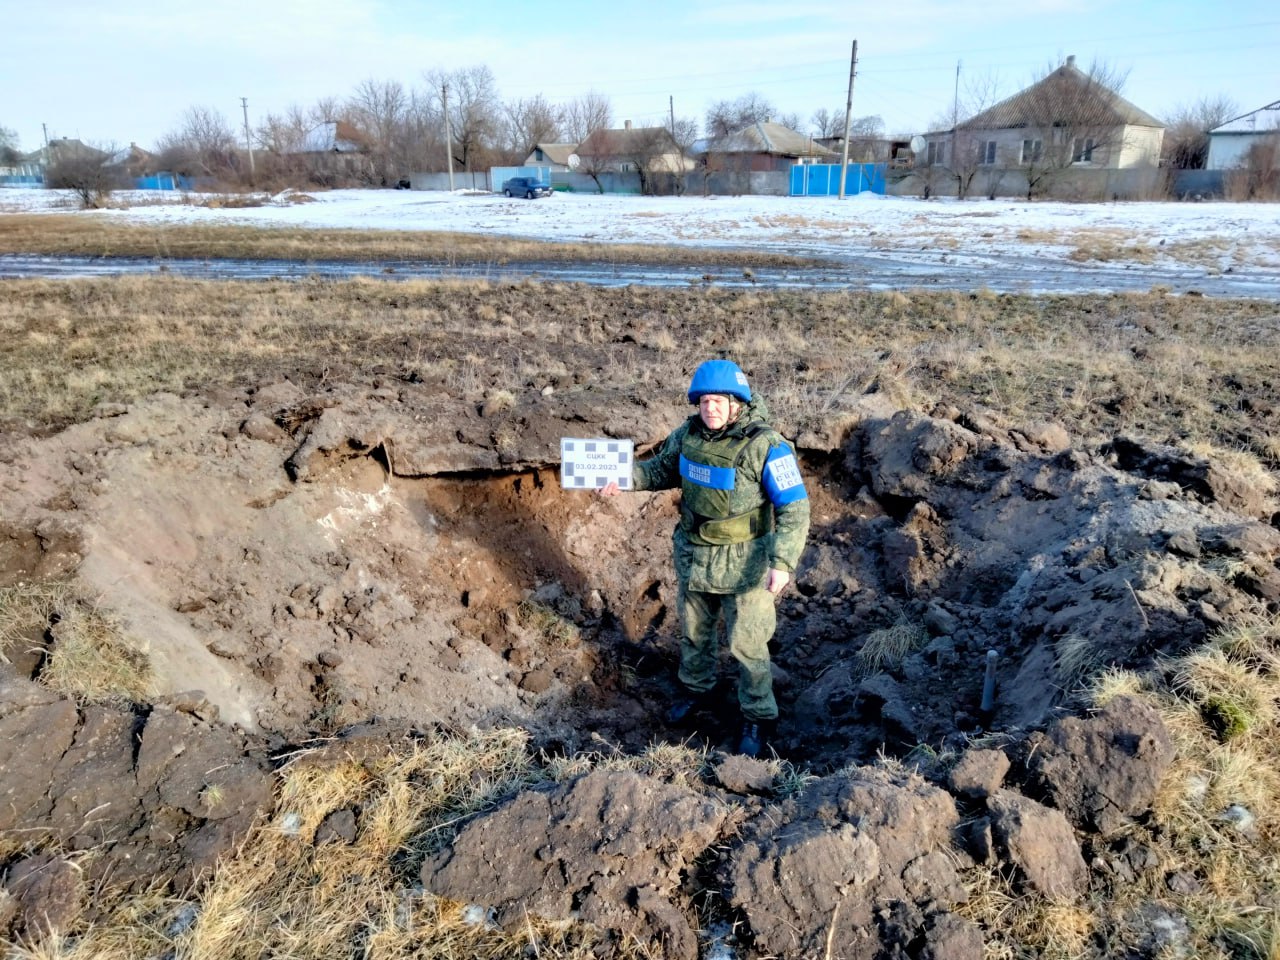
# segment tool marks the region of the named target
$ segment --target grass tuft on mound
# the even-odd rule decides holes
[[[151,690],[152,671],[149,657],[136,641],[129,637],[119,619],[63,582],[33,584],[20,584],[0,590],[0,659],[7,662],[20,654],[39,655],[35,666],[37,679],[49,688],[82,701],[144,701]]]

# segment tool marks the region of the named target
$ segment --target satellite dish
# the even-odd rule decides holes
[[[913,153],[918,154],[924,151],[927,145],[925,138],[919,135],[914,135],[909,142],[909,146]]]
[[[567,166],[572,170],[576,170],[580,164],[581,161],[579,155],[572,153],[567,157]]]

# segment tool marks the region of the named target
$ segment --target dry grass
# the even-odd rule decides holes
[[[465,233],[397,231],[365,231],[354,229],[275,228],[228,224],[126,224],[95,216],[10,214],[0,219],[0,253],[32,253],[121,257],[271,259],[314,261],[422,261],[434,263],[488,263],[497,265],[533,262],[600,261],[615,263],[669,263],[744,266],[801,266],[814,264],[813,258],[708,248],[635,244],[557,243]]]
[[[1138,694],[1156,705],[1174,738],[1177,756],[1157,798],[1152,823],[1133,826],[1134,839],[1155,849],[1161,867],[1140,875],[1136,881],[1104,882],[1095,874],[1093,890],[1083,903],[1068,907],[1020,893],[1000,873],[981,867],[965,873],[971,899],[962,912],[983,925],[988,936],[987,957],[1110,957],[1136,949],[1143,955],[1196,957],[1217,960],[1280,960],[1280,669],[1280,617],[1245,616],[1202,647],[1166,665],[1167,682],[1114,669],[1093,678],[1093,703],[1100,706],[1119,694]],[[1154,932],[1147,912],[1153,908],[1176,921],[1161,934],[1170,937],[1160,951],[1151,953]],[[1175,893],[1166,886],[1165,878],[1176,872],[1195,877],[1202,887],[1197,893]]]
[[[117,619],[62,583],[22,584],[0,590],[0,659],[7,660],[20,646],[44,651],[38,677],[43,684],[63,694],[87,701],[144,701],[151,688],[151,669],[149,659],[139,645],[128,637]]]
[[[553,383],[559,393],[590,382],[626,391],[668,391],[705,356],[730,353],[746,368],[787,432],[843,413],[872,391],[908,407],[986,405],[1012,420],[1058,420],[1087,442],[1129,431],[1234,449],[1243,436],[1262,446],[1280,433],[1280,335],[1267,303],[1139,295],[1043,298],[989,294],[611,289],[536,283],[343,281],[202,282],[158,277],[92,281],[9,281],[0,300],[0,418],[40,429],[87,418],[101,402],[126,403],[161,389],[180,394],[254,385],[287,376],[305,388],[326,380],[386,376],[480,400],[490,391],[507,390],[521,400],[520,385]]]
[[[152,893],[124,897],[102,890],[97,901],[103,917],[91,928],[56,936],[11,955],[24,960],[95,960],[170,955],[189,960],[234,960],[265,957],[325,960],[334,957],[503,960],[520,956],[577,960],[594,960],[605,946],[601,933],[583,925],[530,919],[518,929],[503,932],[487,922],[482,908],[440,899],[422,889],[417,876],[425,856],[442,846],[464,819],[539,781],[577,776],[597,767],[631,769],[693,785],[700,783],[707,760],[706,755],[680,746],[658,745],[639,757],[614,754],[560,760],[540,769],[532,760],[523,731],[502,730],[400,745],[380,758],[314,763],[303,753],[282,770],[274,809],[200,888],[181,898]],[[357,810],[358,831],[354,843],[313,844],[316,829],[330,812]],[[661,955],[639,942],[609,943],[608,955],[623,960],[648,960]],[[799,777],[788,765],[775,762],[781,790]]]
[[[876,630],[869,634],[855,656],[858,672],[864,675],[870,675],[900,664],[907,655],[923,647],[928,642],[928,633],[922,625],[901,620],[890,627]]]

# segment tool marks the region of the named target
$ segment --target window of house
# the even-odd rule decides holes
[[[1026,164],[1038,161],[1042,158],[1043,152],[1043,143],[1041,139],[1024,139],[1022,142],[1021,163]]]
[[[545,155],[543,151],[539,148],[535,148],[534,155],[535,153],[535,159],[537,162],[541,162],[545,160]]]
[[[937,164],[941,164],[945,163],[945,142],[935,141],[931,141],[927,144],[926,159],[926,164],[931,166]]]
[[[1095,145],[1095,138],[1076,138],[1073,143],[1073,163],[1091,163],[1093,159],[1093,153]]]
[[[980,149],[980,164],[985,165],[994,165],[996,162],[996,154],[997,142],[993,139],[982,142]]]

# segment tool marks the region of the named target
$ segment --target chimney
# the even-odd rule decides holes
[[[624,128],[628,131],[632,129],[632,121],[628,119],[628,120],[624,121]]]
[[[1074,68],[1076,59],[1075,55],[1069,55],[1066,59],[1065,65]]]

